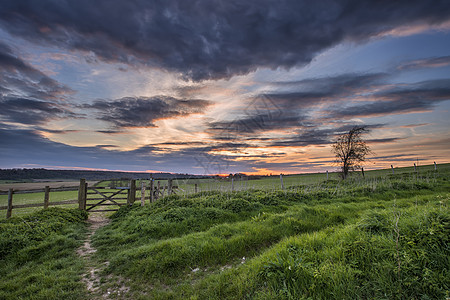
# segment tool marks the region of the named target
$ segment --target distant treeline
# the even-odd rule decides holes
[[[130,179],[147,179],[152,177],[156,179],[179,178],[206,178],[204,176],[185,174],[157,173],[143,173],[127,172],[105,171],[68,170],[52,170],[40,168],[35,168],[31,169],[0,169],[0,180],[19,180],[42,179],[51,179],[74,180],[82,178],[89,180],[97,180],[117,178]]]

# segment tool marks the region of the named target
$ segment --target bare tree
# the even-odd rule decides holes
[[[362,167],[362,164],[365,160],[367,155],[371,153],[369,146],[367,146],[366,142],[362,139],[361,135],[369,131],[365,127],[361,127],[355,126],[347,133],[341,135],[337,139],[333,146],[333,153],[335,154],[337,163],[341,168],[341,175],[344,180],[347,177],[349,172]]]

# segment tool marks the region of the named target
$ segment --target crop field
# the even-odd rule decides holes
[[[87,214],[77,209],[52,208],[0,221],[0,299],[100,299],[104,298],[117,299],[445,299],[450,297],[450,209],[450,164],[444,164],[434,171],[434,166],[421,167],[418,174],[411,168],[384,170],[366,172],[365,178],[356,175],[344,181],[330,176],[328,181],[320,174],[283,176],[285,189],[281,189],[279,176],[246,182],[248,187],[231,191],[230,181],[219,181],[223,188],[207,189],[215,183],[207,180],[197,181],[200,193],[180,193],[162,198],[152,204],[123,207],[109,217],[110,222],[88,237],[96,250],[86,259],[75,254],[87,237],[85,221]],[[88,291],[84,282],[88,273],[96,273],[94,287]],[[179,186],[185,190],[193,185],[193,181]]]

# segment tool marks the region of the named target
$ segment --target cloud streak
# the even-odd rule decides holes
[[[390,90],[377,93],[374,93],[371,97],[376,100],[355,105],[335,106],[330,109],[328,117],[333,119],[338,118],[366,117],[381,116],[392,114],[411,113],[432,110],[437,103],[450,100],[450,78],[443,80],[434,80],[395,87]]]
[[[61,84],[31,66],[15,55],[14,50],[7,45],[0,42],[0,118],[4,121],[13,122],[30,125],[42,125],[53,119],[57,119],[69,117],[73,118],[80,117],[69,109],[69,105],[65,101],[69,95],[73,94],[73,90],[68,87]]]
[[[429,58],[410,61],[399,65],[397,68],[399,70],[413,70],[427,68],[435,68],[449,66],[450,64],[450,56],[442,56],[440,57],[435,57]]]
[[[90,104],[82,105],[83,108],[98,110],[98,119],[111,123],[118,128],[141,127],[156,127],[155,121],[169,118],[184,117],[194,114],[203,113],[212,103],[212,101],[195,99],[177,99],[172,97],[162,96],[154,97],[126,97],[110,101],[106,100],[97,100]],[[113,132],[104,132],[108,134]]]

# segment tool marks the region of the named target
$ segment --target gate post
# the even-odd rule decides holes
[[[127,201],[127,205],[131,205],[135,202],[136,190],[136,180],[132,179],[131,181],[130,179],[130,185],[128,191]]]
[[[86,195],[87,191],[86,180],[84,179],[80,179],[80,183],[78,191],[78,197],[79,209],[84,210],[86,210]]]
[[[154,201],[154,181],[152,177],[150,180],[150,203],[153,203]]]

